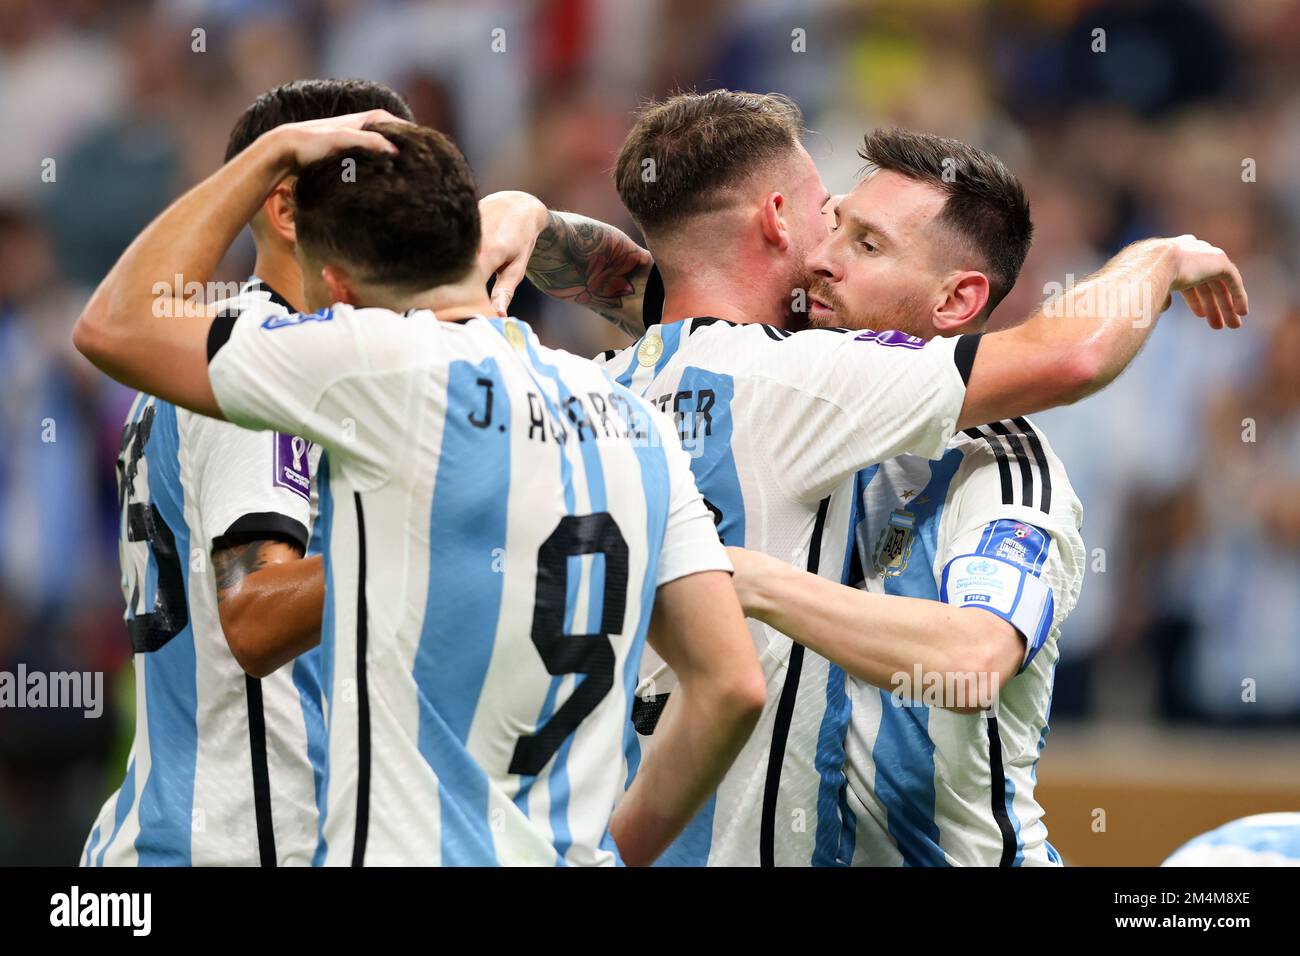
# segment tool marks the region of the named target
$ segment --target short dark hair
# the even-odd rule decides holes
[[[382,133],[399,151],[393,155],[356,148],[339,151],[302,168],[294,188],[297,244],[310,255],[350,266],[362,281],[403,289],[418,290],[451,283],[464,277],[474,262],[481,237],[475,181],[462,153],[446,135],[426,127],[388,122],[365,127]]]
[[[867,173],[884,169],[937,188],[948,195],[937,221],[965,241],[983,258],[991,291],[985,314],[991,312],[1014,285],[1030,247],[1033,231],[1029,204],[1019,179],[993,154],[958,140],[910,130],[894,128],[873,130],[866,135],[859,154],[868,164]]]
[[[654,231],[678,224],[691,216],[716,208],[717,191],[742,180],[758,166],[796,147],[804,130],[801,111],[791,98],[778,94],[761,94],[720,89],[705,93],[680,93],[662,102],[649,104],[641,111],[620,152],[614,177],[621,201],[643,231]],[[654,179],[644,177],[645,160],[653,160]]]
[[[346,115],[376,109],[383,109],[403,120],[413,121],[411,110],[399,94],[383,84],[362,79],[303,79],[281,85],[262,94],[246,108],[230,133],[224,161],[228,162],[265,133],[281,125]]]

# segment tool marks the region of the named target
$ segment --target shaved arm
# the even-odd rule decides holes
[[[648,865],[672,842],[715,790],[755,726],[766,698],[764,679],[730,577],[724,571],[708,571],[685,576],[658,588],[647,641],[673,670],[679,682],[655,729],[654,743],[610,822],[610,831],[627,865]]]
[[[1222,251],[1189,235],[1171,239],[1144,240],[1124,249],[1094,275],[1044,306],[1030,319],[1014,329],[983,336],[971,368],[958,429],[1020,416],[1058,405],[1073,403],[1103,388],[1124,370],[1141,349],[1174,292],[1182,292],[1192,311],[1216,329],[1239,327],[1249,305],[1239,270]]]
[[[937,601],[871,593],[830,581],[758,552],[729,547],[735,569],[735,584],[746,614],[773,627],[861,679],[890,692],[909,687],[913,696],[925,690],[911,679],[917,666],[923,674],[975,678],[975,682],[956,680],[954,686],[988,687],[995,695],[1017,674],[1026,652],[1025,640],[1007,621],[979,608],[958,608]],[[974,713],[981,709],[970,701],[944,701],[943,707],[961,713]]]
[[[276,539],[261,539],[215,546],[212,555],[221,625],[232,653],[243,669],[254,677],[265,677],[319,643],[324,599],[323,561],[319,555],[305,558],[298,544]]]

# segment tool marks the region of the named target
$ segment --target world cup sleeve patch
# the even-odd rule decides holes
[[[306,500],[310,500],[310,474],[309,455],[312,443],[298,436],[276,433],[275,438],[275,470],[273,484],[299,495]]]
[[[1010,562],[1037,574],[1041,571],[1049,550],[1051,541],[1050,534],[1037,527],[1014,519],[1000,519],[987,524],[983,532],[975,553]]]
[[[956,557],[947,563],[942,574],[940,593],[941,600],[958,607],[977,607],[994,614],[1011,624],[1025,638],[1027,650],[1020,670],[1025,669],[1046,640],[1053,620],[1054,600],[1051,588],[1036,572],[1002,558],[981,554],[969,554]]]

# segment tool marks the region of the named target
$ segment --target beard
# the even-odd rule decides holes
[[[886,308],[855,312],[849,309],[827,280],[813,276],[808,287],[809,294],[829,306],[835,312],[832,317],[807,317],[809,326],[816,328],[845,328],[855,330],[887,331],[896,330],[926,339],[935,333],[924,311],[923,298],[918,294],[912,293]]]

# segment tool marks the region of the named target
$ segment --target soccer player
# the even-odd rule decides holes
[[[1136,243],[1066,295],[1060,314],[1038,314],[1013,331],[924,341],[904,334],[820,329],[790,334],[777,327],[806,294],[805,260],[828,233],[822,211],[829,197],[800,139],[801,121],[795,105],[779,96],[719,91],[677,96],[643,111],[622,148],[615,175],[621,198],[644,233],[655,263],[619,231],[569,214],[549,214],[516,193],[497,197],[498,212],[512,221],[487,243],[503,299],[525,271],[544,291],[587,303],[634,332],[637,310],[662,317],[632,347],[602,356],[612,374],[674,415],[700,486],[726,544],[751,548],[839,581],[853,536],[853,480],[858,470],[905,453],[941,458],[953,433],[1081,398],[1109,383],[1137,353],[1172,291],[1199,288],[1219,325],[1237,325],[1246,301],[1237,270],[1222,252],[1190,237]],[[759,726],[711,803],[663,860],[691,864],[805,864],[839,859],[844,755],[834,741],[848,708],[842,673],[774,629],[757,623],[752,630],[770,692]],[[970,315],[989,312],[1009,288],[1001,272],[927,261],[907,267],[902,248],[860,240],[857,248],[884,315],[909,310],[916,295],[945,327],[960,327]],[[672,679],[648,662],[653,700],[640,708],[638,731],[650,731]]]
[[[87,838],[83,865],[265,865],[310,863],[317,844],[318,775],[322,771],[324,738],[318,654],[308,653],[281,667],[318,641],[323,587],[319,549],[307,559],[315,466],[320,450],[298,435],[248,431],[140,393],[125,423],[118,463],[123,594],[135,663],[136,733],[123,784],[105,803]],[[304,80],[263,93],[241,116],[228,138],[227,161],[276,125],[382,108],[409,120],[409,109],[394,91],[366,80]],[[295,256],[292,180],[285,180],[268,196],[250,223],[257,254],[254,276],[215,309],[235,315],[246,308],[286,314],[303,311],[302,278]],[[189,290],[175,289],[176,298],[192,298]],[[165,288],[175,281],[171,275],[158,277]]]
[[[831,859],[870,865],[1045,865],[1058,863],[1034,796],[1036,765],[1046,739],[1053,673],[1062,623],[1078,599],[1084,571],[1082,508],[1044,434],[1023,417],[956,434],[938,462],[905,455],[859,473],[852,489],[857,546],[838,585],[756,552],[733,549],[737,589],[746,612],[835,663],[848,674],[847,701],[837,729],[824,724],[823,741],[846,747],[846,781],[837,797],[844,822]],[[1027,205],[1015,176],[987,152],[947,139],[898,129],[869,133],[860,152],[869,169],[863,183],[835,207],[835,230],[812,255],[814,322],[830,312],[843,326],[883,331],[882,322],[922,339],[979,329],[987,313],[978,300],[958,316],[939,316],[925,304],[934,301],[938,276],[953,267],[985,272],[989,284],[1011,288],[1032,234]],[[922,290],[911,307],[882,312],[878,306],[879,278],[859,263],[861,242],[906,248],[885,269]],[[945,180],[944,160],[954,160],[962,175]],[[980,225],[1002,219],[1006,226],[981,233]],[[991,195],[1010,199],[1003,208],[989,204]]]
[[[473,180],[460,152],[440,133],[372,113],[274,128],[173,205],[133,243],[90,300],[73,336],[78,348],[112,376],[201,413],[260,429],[291,428],[325,448],[319,475],[326,592],[322,641],[329,734],[321,863],[604,864],[650,862],[703,803],[749,734],[765,693],[723,552],[678,440],[662,418],[586,360],[543,348],[523,323],[476,317],[492,310],[476,260],[480,227]],[[284,178],[293,173],[297,248],[310,314],[283,315],[254,305],[235,317],[203,313],[167,320],[154,319],[147,291],[157,275],[205,281],[236,234]],[[621,760],[643,641],[648,640],[682,680],[682,705],[660,730],[668,739],[610,817],[624,783]]]

